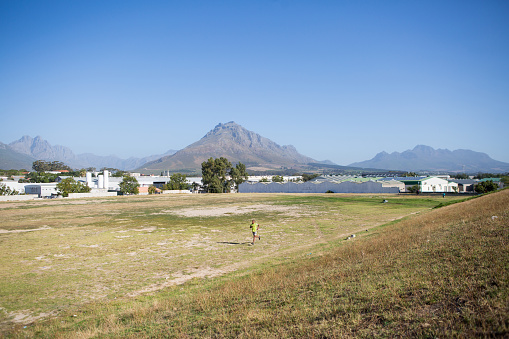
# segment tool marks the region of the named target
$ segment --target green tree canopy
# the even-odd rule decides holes
[[[457,179],[469,179],[469,176],[467,174],[463,173],[458,173],[453,175],[450,177]]]
[[[306,173],[302,174],[303,181],[306,182],[311,180],[319,176],[319,174],[309,174]]]
[[[56,174],[40,172],[30,172],[25,178],[28,182],[33,183],[44,183],[55,182],[56,178],[60,175]]]
[[[232,167],[231,163],[224,157],[216,158],[215,159],[211,157],[206,161],[202,163],[202,177],[203,183],[209,193],[221,193],[226,191],[227,179],[227,174],[228,170]]]
[[[284,180],[283,176],[277,175],[276,175],[272,177],[272,182],[282,182],[280,183],[284,182]]]
[[[59,161],[54,161],[50,162],[42,160],[38,160],[32,163],[32,169],[38,172],[53,171],[63,171],[61,170],[73,171],[70,167]]]
[[[215,159],[211,157],[206,161],[202,163],[202,176],[203,184],[209,193],[215,193],[230,192],[231,186],[236,186],[248,179],[247,178],[248,174],[247,174],[245,165],[239,162],[235,167],[224,157],[216,158]]]
[[[187,179],[186,175],[179,173],[175,173],[170,176],[170,181],[165,185],[164,189],[169,190],[185,190],[189,189],[190,185],[187,183]]]
[[[236,189],[238,189],[238,187],[241,183],[245,182],[248,178],[248,174],[246,168],[246,166],[240,162],[233,168],[231,168],[230,174],[232,182],[234,183]]]
[[[18,191],[9,187],[2,183],[0,183],[0,196],[11,195],[18,195],[19,193]]]
[[[124,194],[138,194],[139,192],[139,184],[136,178],[132,176],[126,175],[125,177],[124,175],[122,182],[119,183],[120,191]]]
[[[118,171],[112,172],[111,176],[114,177],[125,177],[123,176],[129,175],[129,173],[121,170],[116,170]]]
[[[408,190],[409,192],[419,194],[420,187],[418,186],[420,185],[415,184],[417,185],[414,185],[408,188]]]
[[[488,181],[481,182],[475,185],[474,186],[474,190],[479,193],[486,193],[490,192],[495,191],[498,189],[498,185],[493,182],[492,180],[488,180]]]
[[[56,187],[59,193],[64,197],[68,197],[69,193],[86,193],[91,191],[90,187],[80,182],[75,181],[72,177],[71,177],[63,179],[61,182],[58,183]]]

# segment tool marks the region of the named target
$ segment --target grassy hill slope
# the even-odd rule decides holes
[[[15,337],[35,336],[114,337],[323,337],[369,337],[392,336],[433,337],[458,336],[462,337],[505,336],[509,335],[509,227],[509,189],[501,192],[444,207],[386,224],[347,241],[343,238],[333,240],[313,249],[294,252],[236,273],[209,280],[195,279],[184,285],[169,287],[155,294],[87,304],[78,311],[64,312],[60,317],[25,328],[18,327],[10,334]]]

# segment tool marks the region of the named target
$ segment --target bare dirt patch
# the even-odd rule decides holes
[[[34,229],[26,229],[12,230],[8,230],[0,229],[0,234],[11,233],[31,232],[36,231],[46,230],[51,229],[51,227],[45,226],[42,227]]]
[[[281,206],[265,204],[253,204],[255,205],[243,206],[217,207],[209,208],[192,208],[176,210],[166,210],[161,212],[165,213],[169,213],[178,215],[184,217],[215,217],[229,215],[235,215],[252,213],[256,211],[275,212],[282,214],[291,215],[295,216],[297,212],[302,212],[304,208],[297,206]]]

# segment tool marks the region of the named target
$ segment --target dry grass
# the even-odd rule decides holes
[[[58,317],[10,332],[12,336],[67,337],[276,337],[413,336],[478,336],[507,335],[508,321],[508,226],[509,190],[443,208],[368,232],[345,243],[343,235],[361,227],[368,228],[419,211],[424,211],[439,200],[423,204],[397,197],[388,198],[393,205],[379,203],[379,197],[345,198],[322,196],[237,196],[235,203],[224,195],[206,203],[219,207],[233,203],[239,208],[255,204],[273,204],[302,207],[301,214],[280,215],[280,209],[256,211],[257,219],[263,218],[275,228],[270,236],[283,235],[260,247],[238,246],[228,255],[217,249],[194,248],[192,252],[196,257],[185,264],[189,275],[193,274],[192,266],[210,256],[234,264],[245,260],[242,273],[209,280],[192,279],[184,286],[168,285],[156,294],[113,298],[106,296],[93,303],[85,300],[66,307],[80,311],[61,312]],[[176,218],[186,224],[181,242],[194,236],[191,227],[232,219],[236,222],[252,216],[242,215],[200,219]],[[143,268],[129,269],[132,284],[150,286],[151,279],[143,280],[144,274],[133,273]],[[178,208],[200,207],[205,201],[191,200]],[[150,236],[140,237],[139,246],[150,244]],[[159,213],[168,206],[162,205],[143,214]],[[151,257],[147,256],[135,263],[144,265]],[[128,253],[126,248],[120,246],[113,251]],[[92,277],[91,289],[96,286],[98,277]],[[230,231],[246,232],[230,225]],[[95,259],[106,256],[108,252],[96,254]],[[177,260],[164,268],[169,270]],[[152,271],[158,265],[147,265]],[[290,246],[300,240],[300,246]],[[131,290],[126,285],[119,290]],[[137,219],[133,214],[127,220]],[[300,227],[293,227],[298,220]],[[15,235],[26,237],[28,233]]]

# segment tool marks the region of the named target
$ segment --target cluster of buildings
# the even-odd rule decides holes
[[[121,190],[119,185],[123,179],[122,177],[114,177],[110,175],[109,171],[105,170],[101,175],[99,172],[87,172],[85,177],[73,177],[73,179],[86,185],[91,188],[91,193],[73,193],[69,194],[70,198],[81,197],[117,196]],[[18,182],[20,178],[16,177],[10,180],[6,177],[0,177],[0,183],[4,184],[12,189],[17,191],[23,195],[17,196],[10,196],[8,200],[27,200],[37,198],[49,198],[58,196],[57,184],[63,180],[70,177],[64,174],[57,177],[55,182],[49,183],[24,183]],[[148,194],[148,188],[153,185],[161,192],[164,185],[170,181],[170,176],[142,176],[136,173],[135,176],[139,184],[139,190],[140,194]],[[201,177],[190,177],[186,180],[191,186],[195,183],[201,184]],[[190,193],[193,191],[184,191]]]
[[[283,176],[283,182],[271,182],[270,177],[252,176],[238,187],[239,193],[369,193],[404,193],[408,192],[431,193],[473,193],[475,184],[483,180],[465,179],[454,179],[447,176],[411,177],[368,177],[333,175],[324,175],[307,182],[300,181],[301,177],[295,176]],[[85,177],[74,177],[73,179],[87,185],[91,188],[91,193],[78,193],[70,194],[69,197],[93,197],[118,195],[120,191],[119,185],[124,178],[118,177],[112,177],[106,169],[102,174],[95,172],[87,172]],[[19,200],[54,197],[58,196],[57,184],[69,176],[61,175],[52,183],[21,183],[16,180],[8,180],[5,176],[0,182],[24,195],[11,196],[9,200]],[[163,188],[170,180],[170,176],[144,176],[137,174],[133,174],[138,181],[140,194],[148,194],[148,188],[152,186],[156,187],[158,191],[164,193]],[[186,191],[179,191],[179,193],[187,193],[198,192],[202,184],[202,177],[188,177],[187,181],[193,189]],[[501,189],[503,185],[499,178],[489,178],[484,180],[493,180]]]

